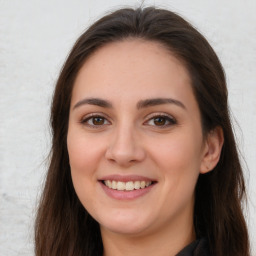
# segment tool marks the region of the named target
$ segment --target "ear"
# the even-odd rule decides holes
[[[221,127],[217,127],[209,132],[205,141],[203,153],[203,158],[201,163],[200,172],[202,174],[209,172],[214,169],[214,168],[217,164],[220,158],[222,148],[224,141],[223,131]]]

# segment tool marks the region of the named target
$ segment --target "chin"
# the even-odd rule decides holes
[[[138,218],[142,216],[138,216],[126,215],[128,214],[122,215],[120,212],[119,216],[111,215],[116,217],[105,218],[99,221],[100,227],[104,229],[108,230],[114,233],[117,233],[127,235],[134,235],[142,233],[150,227],[150,221],[146,219],[144,219]]]
[[[113,233],[115,233],[125,235],[138,235],[144,233],[143,231],[145,231],[145,227],[132,225],[130,224],[122,225],[124,224],[118,224],[118,225],[113,223],[112,225],[106,225],[104,226],[100,225],[101,230],[103,228]]]

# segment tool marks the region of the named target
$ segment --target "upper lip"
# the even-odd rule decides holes
[[[126,182],[131,181],[155,181],[155,180],[148,177],[137,175],[124,175],[115,174],[111,175],[105,176],[99,179],[99,180],[103,181],[106,180]]]

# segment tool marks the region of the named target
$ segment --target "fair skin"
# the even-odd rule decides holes
[[[83,205],[100,226],[104,248],[104,256],[158,255],[165,256],[174,255],[196,238],[193,224],[194,191],[199,174],[209,172],[218,162],[223,140],[221,129],[214,130],[207,138],[203,138],[199,109],[193,93],[188,72],[182,63],[158,43],[132,39],[125,41],[108,44],[95,52],[84,64],[75,81],[72,94],[67,141],[73,183],[77,194]],[[139,187],[135,188],[135,180]]]

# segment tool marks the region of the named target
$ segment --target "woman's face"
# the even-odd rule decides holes
[[[186,229],[193,221],[194,190],[200,171],[203,171],[203,161],[205,153],[198,105],[193,94],[190,79],[187,71],[183,64],[173,56],[162,46],[156,43],[133,39],[120,42],[111,43],[96,51],[85,63],[81,69],[75,81],[72,96],[67,140],[73,184],[80,201],[87,210],[98,222],[103,230],[126,234],[140,234],[154,232],[160,229]]]

